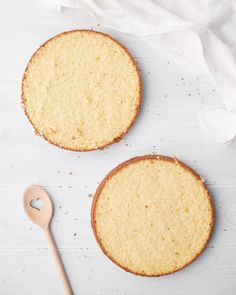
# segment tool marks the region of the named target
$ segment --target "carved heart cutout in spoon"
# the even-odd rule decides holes
[[[43,199],[42,199],[39,197],[30,201],[30,205],[31,207],[40,211],[42,208],[44,204]]]

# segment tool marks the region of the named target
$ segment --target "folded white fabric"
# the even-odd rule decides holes
[[[122,32],[134,34],[140,37],[151,46],[161,52],[169,58],[187,68],[192,72],[210,77],[223,99],[225,104],[225,109],[216,109],[207,111],[200,115],[200,121],[205,130],[218,142],[230,142],[236,138],[236,1],[232,0],[152,0],[140,0],[138,1],[126,0],[44,0],[44,3],[60,11],[62,7],[70,7],[84,10],[94,16],[99,22],[105,26]]]

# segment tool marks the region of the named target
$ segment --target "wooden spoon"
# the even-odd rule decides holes
[[[25,211],[29,218],[33,222],[39,226],[44,230],[47,237],[50,248],[55,260],[56,265],[62,280],[66,294],[73,295],[73,292],[71,287],[61,259],[54,240],[50,227],[50,223],[52,216],[53,211],[53,207],[52,202],[49,196],[45,190],[39,186],[34,185],[28,187],[25,191],[23,195],[23,206]]]

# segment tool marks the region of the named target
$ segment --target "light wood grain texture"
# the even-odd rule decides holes
[[[31,221],[37,225],[43,230],[45,234],[52,254],[54,258],[55,263],[63,285],[66,295],[74,295],[66,272],[57,247],[55,240],[51,231],[51,227],[50,225],[53,214],[53,204],[51,199],[47,192],[42,187],[35,185],[30,185],[25,191],[23,195],[23,206],[26,214]]]
[[[222,106],[222,101],[213,85],[202,78],[194,76],[165,58],[150,48],[136,37],[115,32],[103,28],[84,12],[65,10],[62,14],[48,10],[37,1],[10,1],[0,1],[0,29],[1,35],[0,58],[0,265],[0,294],[8,295],[21,294],[27,295],[56,294],[64,294],[49,251],[47,243],[37,226],[29,222],[22,209],[22,194],[26,186],[33,184],[45,186],[52,198],[55,206],[52,230],[75,293],[80,295],[103,294],[141,295],[145,294],[186,295],[235,295],[236,286],[236,146],[218,145],[211,141],[199,127],[197,116],[202,110]],[[108,260],[101,252],[95,241],[90,225],[90,208],[92,200],[91,194],[95,192],[98,182],[117,164],[132,157],[149,153],[159,153],[177,157],[196,170],[205,180],[212,194],[216,212],[216,223],[214,232],[206,251],[190,266],[176,274],[160,278],[143,278],[124,272]],[[92,28],[110,33],[128,47],[139,64],[141,70],[144,86],[143,104],[138,120],[123,141],[104,150],[87,153],[79,153],[62,150],[46,143],[43,139],[35,135],[20,106],[21,79],[24,68],[33,51],[48,38],[60,32],[76,28]]]

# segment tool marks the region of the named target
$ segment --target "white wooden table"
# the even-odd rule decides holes
[[[9,1],[0,2],[0,185],[0,295],[25,294],[23,295],[63,294],[63,290],[44,236],[42,231],[27,219],[22,209],[22,191],[30,184],[38,184],[44,186],[50,193],[55,204],[55,212],[52,227],[58,246],[76,294],[87,295],[93,294],[152,295],[156,294],[203,295],[232,295],[236,293],[236,145],[227,146],[215,144],[203,132],[199,126],[197,116],[204,109],[221,106],[222,102],[213,85],[199,77],[194,76],[182,68],[167,60],[135,37],[110,31],[103,28],[85,13],[66,9],[62,14],[49,11],[37,1]],[[90,225],[90,207],[93,199],[89,195],[94,193],[97,184],[109,170],[119,163],[131,157],[150,153],[156,153],[176,156],[198,171],[206,181],[214,200],[216,215],[216,224],[212,238],[203,254],[193,264],[176,274],[158,278],[148,278],[132,275],[118,268],[104,256],[95,241]],[[33,51],[44,41],[57,33],[76,28],[91,28],[110,33],[127,46],[137,61],[141,70],[144,88],[142,109],[137,121],[123,141],[104,150],[86,153],[79,153],[62,150],[51,145],[33,134],[33,130],[20,107],[21,79],[24,68]]]

